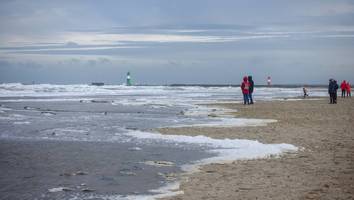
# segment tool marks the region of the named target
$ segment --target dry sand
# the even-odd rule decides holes
[[[254,105],[248,106],[237,104],[226,104],[220,105],[239,111],[234,113],[235,117],[273,119],[277,119],[278,123],[273,123],[263,127],[202,128],[165,128],[158,131],[167,134],[198,135],[204,135],[215,138],[233,138],[257,140],[264,143],[287,143],[305,148],[294,154],[287,154],[279,158],[235,161],[229,164],[214,164],[203,166],[200,171],[190,175],[184,175],[180,189],[184,191],[184,195],[175,196],[167,199],[177,200],[184,199],[278,199],[354,199],[354,99],[339,99],[336,105],[328,104],[328,99],[314,100],[258,102]]]

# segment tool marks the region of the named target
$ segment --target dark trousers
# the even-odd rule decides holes
[[[253,103],[252,93],[249,93],[249,100],[250,104],[254,104]]]
[[[249,94],[243,94],[244,100],[244,104],[249,104]]]
[[[332,104],[336,104],[337,102],[337,93],[330,93],[330,103]]]
[[[347,91],[342,89],[342,92],[341,97],[344,98],[345,98],[346,92]]]
[[[347,97],[351,97],[351,91],[347,91]]]

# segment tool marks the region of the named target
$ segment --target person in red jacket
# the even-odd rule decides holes
[[[351,86],[349,82],[348,81],[346,87],[347,97],[351,97]]]
[[[341,97],[341,98],[345,98],[345,96],[347,84],[345,80],[341,83],[340,87],[342,92]]]
[[[243,94],[244,101],[244,105],[249,104],[250,104],[249,99],[249,92],[250,84],[248,80],[248,78],[246,75],[243,79],[243,81],[241,85],[241,89]]]

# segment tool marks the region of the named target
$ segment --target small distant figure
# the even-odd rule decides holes
[[[342,93],[341,94],[341,98],[345,98],[346,94],[346,89],[347,85],[346,80],[343,80],[343,81],[340,86]]]
[[[330,104],[337,104],[337,91],[339,87],[336,80],[332,79],[329,80],[328,92],[330,96]]]
[[[271,86],[271,78],[272,77],[268,76],[267,81],[267,85],[270,86]]]
[[[250,85],[248,81],[248,77],[246,75],[243,79],[243,81],[241,85],[241,89],[243,94],[244,101],[244,105],[249,104],[250,104],[249,101],[249,91]]]
[[[351,86],[349,82],[347,82],[346,89],[347,97],[351,97]]]
[[[253,104],[253,99],[252,95],[254,90],[254,82],[252,76],[248,76],[249,88],[249,98],[250,104]]]
[[[306,87],[303,87],[303,92],[304,98],[308,97],[309,95],[308,96],[308,91]]]

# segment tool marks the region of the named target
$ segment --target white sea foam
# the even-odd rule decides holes
[[[31,123],[28,121],[17,121],[12,123],[15,125],[27,125]]]
[[[113,200],[154,200],[179,195],[184,193],[183,191],[179,190],[180,184],[179,182],[172,182],[174,183],[169,183],[164,186],[157,189],[150,190],[151,193],[155,193],[156,194],[146,195],[130,195],[126,196],[118,195],[102,195],[98,194],[84,195],[84,196],[79,193],[78,193],[69,199],[72,200],[79,200],[84,199],[88,200],[92,199]],[[50,189],[54,192],[58,192],[63,191],[63,188],[59,187],[61,188],[56,188]]]
[[[17,120],[22,120],[27,118],[26,116],[18,114],[8,114],[10,115],[6,115],[0,116],[0,120],[10,120],[8,121]]]
[[[189,164],[184,165],[180,168],[188,173],[191,173],[199,169],[199,166],[214,163],[228,163],[236,160],[266,158],[270,156],[278,156],[286,152],[294,152],[298,150],[298,148],[290,144],[264,144],[257,141],[241,139],[215,139],[205,136],[168,135],[164,135],[159,133],[155,133],[138,131],[131,131],[125,134],[141,139],[145,139],[162,140],[171,143],[182,143],[195,144],[208,147],[210,148],[209,152],[213,154],[214,156],[205,159],[199,160]],[[181,194],[184,192],[179,190],[179,182],[176,182],[171,185],[166,186],[154,191],[159,192],[160,194],[149,196],[132,196],[131,199],[153,199]]]
[[[63,85],[45,84],[25,85],[18,83],[8,83],[4,84],[0,84],[0,97],[52,97],[75,96],[113,95],[124,96],[130,95],[138,97],[148,95],[150,101],[152,97],[162,97],[167,100],[182,99],[197,100],[201,98],[205,100],[209,99],[214,100],[227,97],[227,98],[236,97],[240,98],[242,94],[239,87],[180,87],[158,86],[135,86],[113,85],[96,86],[86,85]],[[256,89],[254,95],[256,99],[262,99],[265,97],[287,97],[302,96],[302,88],[273,88],[261,87]],[[309,94],[312,96],[327,96],[326,88],[308,88]],[[176,98],[169,98],[172,96]]]
[[[197,123],[189,125],[184,124],[180,125],[168,126],[171,127],[238,127],[257,126],[265,126],[269,123],[273,123],[277,122],[277,120],[271,119],[256,119],[238,118],[215,118],[215,120],[213,121],[209,121],[205,123]]]

